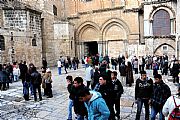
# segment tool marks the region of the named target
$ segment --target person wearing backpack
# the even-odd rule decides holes
[[[168,119],[169,120],[180,120],[180,111],[175,111],[179,109],[180,109],[180,84],[178,87],[178,93],[177,94],[170,97],[169,97],[163,107],[163,110],[162,110],[164,117],[165,115]],[[176,117],[173,117],[174,116]]]

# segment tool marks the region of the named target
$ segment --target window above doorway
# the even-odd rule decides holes
[[[153,29],[153,35],[156,36],[167,36],[171,34],[171,26],[170,22],[171,23],[170,19],[170,15],[169,14],[166,10],[161,9],[159,10],[154,14],[153,19],[153,25],[152,23]]]
[[[0,50],[4,51],[5,49],[5,41],[3,36],[1,34],[0,37]]]

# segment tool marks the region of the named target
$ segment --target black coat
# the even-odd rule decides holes
[[[4,83],[9,82],[9,78],[5,71],[0,71],[0,83]]]
[[[140,98],[146,98],[150,99],[152,95],[153,89],[153,80],[152,79],[148,79],[147,77],[147,79],[143,81],[144,80],[138,79],[136,80],[135,93],[135,99]]]
[[[41,85],[42,81],[41,74],[39,72],[35,71],[31,74],[31,83],[37,85]]]
[[[172,71],[172,73],[174,77],[178,76],[179,72],[179,64],[173,64]]]
[[[99,83],[95,86],[94,90],[101,93],[102,97],[105,101],[108,107],[111,106],[112,102],[113,99],[111,98],[113,97],[112,94],[113,91],[112,84],[109,84],[111,83],[104,85],[100,85]]]
[[[84,104],[84,102],[80,101],[79,100],[79,95],[78,94],[80,90],[85,88],[85,85],[82,85],[80,86],[76,88],[75,88],[73,85],[71,89],[69,89],[70,96],[73,101],[74,109],[75,114],[78,114],[82,116],[87,116],[87,110]]]
[[[119,66],[120,77],[121,76],[126,76],[126,65],[122,64]]]
[[[95,86],[98,82],[99,83],[100,72],[97,70],[94,72],[93,81],[92,88],[93,90]]]
[[[120,98],[124,91],[123,87],[121,83],[117,78],[116,81],[112,82],[112,86],[113,92],[112,93],[113,99],[120,99]]]

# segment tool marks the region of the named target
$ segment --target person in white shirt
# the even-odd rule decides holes
[[[90,64],[88,68],[86,68],[85,73],[85,79],[87,83],[87,87],[89,88],[91,82],[93,77],[94,72],[92,66]]]
[[[169,118],[170,113],[171,114],[175,107],[175,104],[176,102],[177,107],[178,106],[180,105],[180,84],[178,87],[178,93],[175,95],[169,97],[163,107],[162,111],[164,116],[168,118]],[[175,101],[175,102],[174,104],[174,99]]]
[[[19,79],[20,74],[20,70],[17,64],[13,69],[13,73],[14,81],[18,81]]]
[[[57,63],[58,67],[57,65],[58,69],[58,74],[61,75],[61,69],[62,65],[61,60],[60,58]]]

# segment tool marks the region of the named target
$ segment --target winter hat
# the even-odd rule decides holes
[[[51,72],[50,68],[47,68],[46,72]]]

